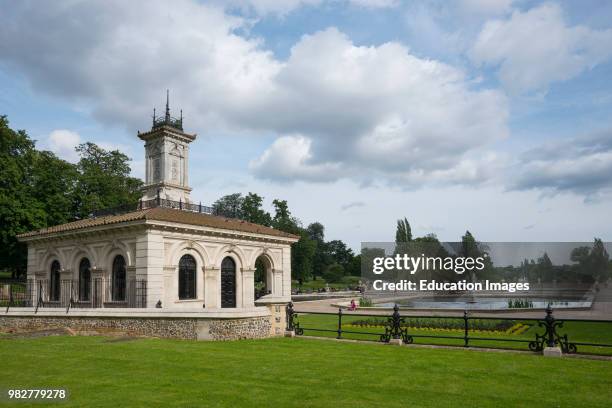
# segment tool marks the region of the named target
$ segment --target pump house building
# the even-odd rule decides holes
[[[212,215],[213,209],[191,202],[188,176],[190,143],[196,140],[196,135],[184,132],[182,118],[172,118],[167,102],[165,116],[153,117],[152,129],[137,135],[145,144],[146,180],[142,199],[135,208],[114,210],[85,219],[23,234],[17,237],[28,246],[27,273],[30,301],[22,307],[11,307],[0,319],[0,327],[13,326],[17,328],[64,327],[89,330],[113,330],[166,337],[221,339],[264,337],[281,334],[284,330],[285,308],[291,297],[291,246],[299,237],[272,228],[239,220]]]

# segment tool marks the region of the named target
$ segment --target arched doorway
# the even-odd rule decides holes
[[[126,300],[126,264],[125,259],[122,255],[118,255],[113,259],[112,272],[112,301],[121,301],[121,302]]]
[[[221,308],[236,308],[236,263],[230,256],[223,259],[221,266]]]
[[[186,254],[181,257],[179,261],[179,299],[196,299],[196,262],[193,256]]]
[[[254,299],[256,300],[272,292],[272,279],[271,275],[272,271],[272,266],[270,261],[267,256],[261,255],[256,260],[255,265],[255,269],[254,284],[255,294]]]
[[[91,267],[90,262],[87,258],[83,258],[80,262],[79,267],[79,295],[78,297],[80,301],[90,301],[91,297]]]
[[[60,265],[59,261],[55,260],[51,264],[50,272],[49,301],[60,301]]]

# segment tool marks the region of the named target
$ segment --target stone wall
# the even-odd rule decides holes
[[[136,335],[168,338],[210,340],[231,340],[269,337],[271,330],[270,316],[233,319],[177,318],[155,318],[97,317],[32,317],[0,316],[0,331],[7,332],[16,331],[20,332],[27,331],[68,328],[80,334]]]
[[[216,320],[202,320],[198,322],[198,339],[207,340],[235,340],[240,339],[263,338],[270,337],[271,325],[269,317],[254,317],[256,318]]]

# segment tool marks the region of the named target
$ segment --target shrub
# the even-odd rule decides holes
[[[333,264],[327,267],[323,273],[323,278],[328,282],[340,282],[344,275],[344,268],[340,265],[336,263]]]

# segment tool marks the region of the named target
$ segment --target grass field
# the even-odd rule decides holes
[[[612,400],[612,362],[577,359],[557,359],[528,354],[479,352],[462,350],[427,349],[294,338],[228,342],[204,342],[151,339],[120,341],[102,337],[78,337],[58,336],[33,339],[0,339],[0,388],[19,388],[62,387],[69,390],[70,400],[58,406],[95,407],[357,407],[515,407],[609,407]],[[36,403],[31,406],[43,406],[47,404]],[[29,406],[22,402],[16,406]]]
[[[612,322],[566,322],[562,328],[558,330],[561,335],[566,334],[571,342],[607,344],[612,344]],[[511,340],[534,340],[536,333],[543,334],[544,329],[537,326],[537,322],[531,321],[523,321],[525,325],[530,325],[529,329],[519,334],[507,334],[503,332],[470,332],[470,345],[483,347],[510,348],[524,350],[528,350],[528,342],[477,340],[479,338],[503,338]],[[338,321],[337,315],[304,314],[298,313],[298,320],[301,326],[305,329],[304,334],[308,336],[337,337]],[[410,328],[407,333],[415,336],[413,341],[418,344],[427,344],[463,346],[464,330],[438,330],[416,329]],[[368,318],[361,316],[351,316],[351,312],[346,312],[343,316],[342,337],[347,339],[368,340],[378,341],[380,334],[384,333],[384,327],[365,327],[351,326],[351,322]],[[582,353],[608,355],[612,355],[612,347],[595,347],[578,345],[578,351]],[[437,336],[460,337],[460,339],[434,338],[416,336]],[[349,333],[352,332],[367,332],[372,334],[363,334]],[[310,330],[312,329],[323,329],[329,331]]]

